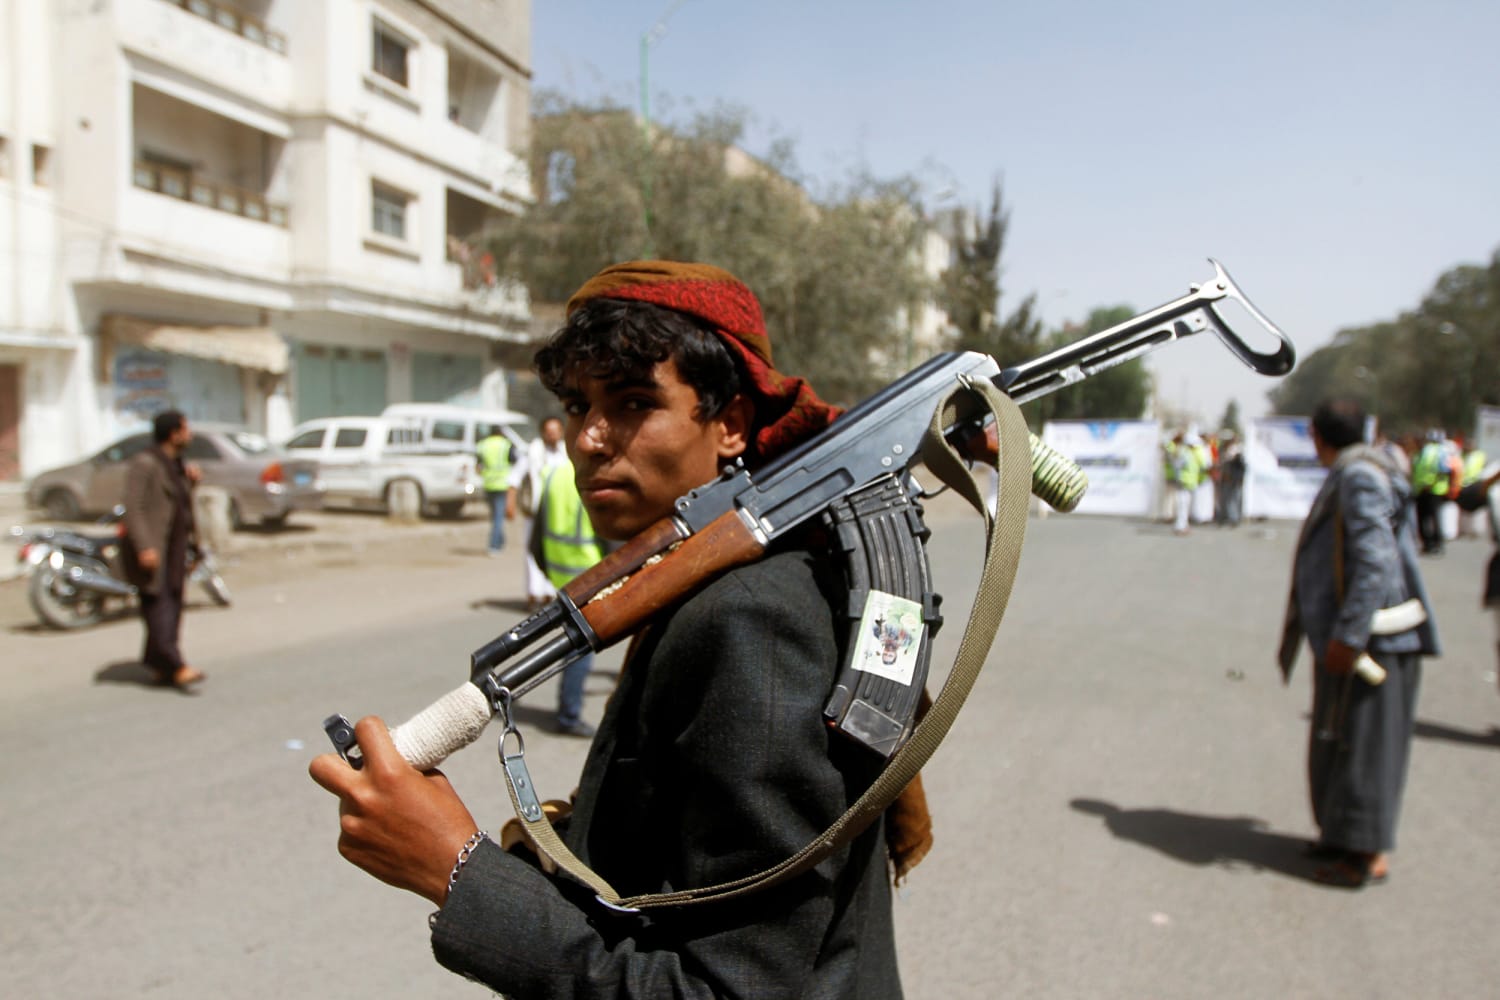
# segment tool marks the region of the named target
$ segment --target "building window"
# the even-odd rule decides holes
[[[491,67],[450,47],[447,51],[448,75],[448,118],[453,124],[496,142],[503,140],[503,104],[500,100],[502,82],[498,73]]]
[[[50,187],[52,182],[52,150],[48,146],[41,144],[32,144],[32,180],[34,185],[38,187]]]
[[[409,88],[409,58],[412,42],[376,19],[373,23],[373,44],[372,67],[374,72],[404,88]]]
[[[284,35],[267,27],[262,21],[239,9],[233,0],[179,0],[178,5],[195,15],[217,25],[224,30],[237,34],[254,43],[281,54],[286,54],[286,39]]]
[[[401,192],[373,181],[371,199],[372,209],[371,226],[374,232],[397,240],[406,241],[406,231],[407,209],[411,199]]]

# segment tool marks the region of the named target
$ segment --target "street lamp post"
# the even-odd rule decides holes
[[[645,234],[644,258],[652,258],[655,254],[652,233],[652,216],[651,212],[653,159],[651,145],[649,101],[649,49],[667,34],[667,20],[688,0],[673,0],[648,30],[641,35],[639,47],[639,96],[643,146],[642,177],[642,199]]]

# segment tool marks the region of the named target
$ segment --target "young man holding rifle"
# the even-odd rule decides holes
[[[507,851],[485,836],[440,772],[418,773],[396,752],[381,720],[367,717],[355,728],[365,767],[356,771],[332,754],[313,761],[312,778],[341,799],[341,854],[378,878],[433,900],[432,944],[440,963],[516,998],[710,996],[893,998],[901,996],[890,907],[890,877],[903,875],[928,849],[930,825],[915,782],[886,815],[811,870],[746,896],[639,914],[613,912],[577,882],[545,870],[525,848]],[[804,532],[701,588],[638,633],[589,754],[563,835],[569,849],[625,895],[702,887],[752,875],[791,857],[837,820],[878,774],[885,759],[828,729],[822,713],[842,661],[848,593],[835,558]],[[673,513],[674,501],[739,458],[753,469],[823,430],[837,414],[802,381],[776,372],[758,302],[744,285],[717,267],[654,261],[615,265],[597,274],[569,301],[567,323],[536,356],[540,376],[566,408],[565,441],[584,506],[599,536],[623,541]]]

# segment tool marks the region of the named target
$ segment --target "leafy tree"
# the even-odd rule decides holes
[[[954,213],[948,221],[952,261],[939,280],[937,299],[957,332],[957,348],[989,354],[1002,365],[1025,361],[1037,354],[1046,337],[1038,312],[1035,293],[1026,295],[1009,315],[1002,318],[1002,258],[1009,225],[1009,210],[1005,207],[1001,183],[997,180],[992,184],[990,204],[987,215]]]
[[[1036,294],[1027,294],[1010,314],[1001,318],[1001,261],[1010,219],[999,181],[993,183],[988,213],[981,219],[977,213],[968,229],[956,224],[950,236],[954,260],[940,280],[939,300],[958,332],[958,348],[991,354],[1001,365],[1018,364],[1131,318],[1134,312],[1125,306],[1094,310],[1083,327],[1070,326],[1049,336],[1038,313]],[[1143,412],[1150,396],[1151,378],[1139,359],[1095,375],[1082,383],[1038,400],[1023,411],[1033,428],[1050,419],[1134,418]]]
[[[643,198],[640,184],[645,154],[640,131],[630,113],[616,108],[587,109],[571,106],[556,95],[542,91],[537,95],[528,165],[537,202],[524,216],[503,218],[487,236],[500,273],[524,282],[534,302],[561,303],[605,263],[637,257],[644,242]]]
[[[959,348],[997,355],[999,328],[997,323],[1000,295],[1000,263],[1009,223],[1009,211],[1004,208],[1001,186],[997,180],[992,187],[990,210],[982,221],[976,211],[972,216],[962,212],[949,213],[948,224],[952,260],[940,279],[939,302],[957,331]]]
[[[503,274],[524,283],[535,302],[562,302],[594,272],[610,263],[640,257],[648,244],[661,259],[708,261],[723,266],[745,281],[761,300],[779,368],[808,378],[827,399],[851,404],[889,380],[890,374],[869,363],[871,357],[896,357],[906,334],[903,318],[930,293],[917,256],[922,224],[915,181],[855,175],[814,197],[789,178],[797,176],[792,144],[780,140],[767,161],[752,160],[738,150],[745,131],[745,113],[728,107],[696,114],[677,127],[656,127],[646,143],[632,114],[620,108],[585,108],[556,95],[539,96],[530,160],[536,205],[524,215],[502,221],[487,240]],[[651,204],[649,241],[641,180],[649,166]]]
[[[1500,404],[1500,250],[1496,251],[1487,266],[1464,265],[1445,272],[1421,304],[1411,326],[1409,342],[1421,365],[1406,369],[1407,389],[1414,416],[1429,416],[1432,424],[1463,431],[1471,429],[1477,406]]]
[[[1031,406],[1038,411],[1037,420],[1084,419],[1135,419],[1143,414],[1150,399],[1152,384],[1150,375],[1141,359],[1135,359],[1100,372],[1078,384],[1040,399]],[[1068,345],[1132,318],[1136,312],[1126,304],[1112,307],[1094,309],[1083,326],[1069,325],[1051,335],[1046,346],[1049,351]]]
[[[1445,272],[1417,308],[1387,322],[1340,330],[1331,343],[1306,356],[1269,396],[1276,413],[1307,415],[1325,398],[1345,395],[1359,400],[1392,431],[1417,430],[1438,425],[1462,432],[1471,428],[1477,406],[1500,403],[1500,253],[1496,252],[1486,266],[1463,265]]]
[[[1238,400],[1230,399],[1218,423],[1218,429],[1232,431],[1238,436],[1243,434]]]
[[[1406,339],[1403,321],[1340,331],[1331,343],[1302,357],[1294,370],[1271,391],[1270,398],[1276,413],[1308,416],[1323,399],[1337,396],[1356,399],[1371,412],[1388,412],[1392,402],[1405,394],[1396,364],[1389,357]]]

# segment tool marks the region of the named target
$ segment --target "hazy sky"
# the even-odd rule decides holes
[[[1387,319],[1416,306],[1441,273],[1461,263],[1483,263],[1500,244],[1500,4],[1490,0],[1270,0],[1241,4],[1059,0],[1046,2],[695,0],[535,0],[532,85],[637,106],[641,37],[666,14],[666,30],[648,52],[653,118],[727,102],[747,109],[757,124],[749,150],[773,134],[794,139],[800,168],[812,179],[836,180],[858,165],[884,176],[910,174],[972,206],[986,205],[991,178],[1001,177],[1012,219],[1002,278],[1004,311],[1034,291],[1050,324],[1084,317],[1093,307],[1124,303],[1142,311],[1177,297],[1212,273],[1205,257],[1218,257],[1254,302],[1307,353],[1343,327]],[[1264,412],[1268,380],[1251,374],[1213,342],[1188,342],[1152,355],[1164,398],[1215,422],[1232,396],[1247,416]]]

